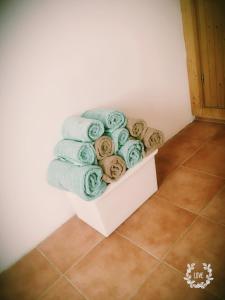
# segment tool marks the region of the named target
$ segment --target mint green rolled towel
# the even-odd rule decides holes
[[[90,142],[94,141],[100,137],[104,132],[104,126],[102,122],[98,120],[86,118],[83,118],[79,116],[70,116],[64,121],[62,130],[62,134],[64,139],[69,139],[84,142]]]
[[[91,200],[96,198],[100,196],[105,190],[107,185],[102,180],[103,170],[98,166],[93,165],[85,166],[77,166],[69,162],[58,159],[54,159],[50,164],[48,170],[48,183],[51,185],[60,189],[72,192],[76,194],[80,197],[85,200]]]
[[[125,128],[120,128],[118,129],[117,129],[110,134],[109,135],[112,139],[114,143],[114,149],[116,155],[117,153],[122,146],[128,141],[129,137],[129,131]]]
[[[89,110],[82,114],[82,117],[94,119],[101,121],[104,125],[106,133],[107,132],[112,132],[119,128],[124,127],[126,126],[127,120],[124,114],[124,113],[115,110],[109,109],[92,109],[94,110]]]
[[[118,152],[118,156],[119,154],[125,161],[128,169],[132,167],[136,164],[143,159],[144,155],[144,146],[142,142],[138,140],[129,140],[124,144],[126,145],[122,146]]]
[[[96,161],[96,155],[94,147],[91,143],[80,142],[72,140],[60,140],[56,145],[54,151],[55,156],[59,158],[62,158],[74,164],[79,166],[90,165],[94,164]]]

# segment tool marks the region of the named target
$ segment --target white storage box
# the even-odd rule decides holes
[[[105,236],[109,235],[122,223],[140,206],[154,193],[157,191],[157,182],[155,166],[155,155],[157,154],[157,150],[156,150],[145,158],[134,167],[130,169],[116,182],[110,184],[102,195],[96,199],[91,201],[86,201],[71,193],[67,193],[76,212],[79,218],[101,233]]]

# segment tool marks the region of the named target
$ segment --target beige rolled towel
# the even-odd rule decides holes
[[[129,131],[130,135],[135,138],[140,139],[142,138],[145,131],[147,127],[147,123],[142,119],[128,118],[126,127]]]
[[[98,160],[101,160],[105,158],[106,157],[111,156],[114,152],[114,146],[113,141],[110,137],[106,136],[102,136],[96,140],[94,145],[96,153],[96,156]]]
[[[99,164],[102,168],[104,173],[102,179],[107,183],[111,183],[119,179],[126,171],[126,164],[124,160],[119,156],[115,155],[111,155],[113,156],[105,157],[103,160],[99,161]]]
[[[164,141],[164,136],[162,132],[162,131],[152,128],[148,127],[144,133],[143,142],[145,146],[148,150],[153,151],[163,145]]]

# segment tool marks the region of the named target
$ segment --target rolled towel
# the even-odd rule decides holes
[[[100,160],[106,157],[111,156],[114,152],[114,147],[113,140],[108,136],[102,136],[96,140],[94,145],[96,153],[96,156],[98,160]]]
[[[125,145],[121,147],[122,148],[118,151],[118,155],[120,155],[125,161],[128,169],[132,167],[141,160],[143,159],[144,155],[144,146],[142,142],[138,140],[128,140],[125,144]]]
[[[142,138],[144,133],[147,128],[147,122],[142,119],[140,119],[128,118],[126,127],[127,127],[131,136],[137,138],[137,139],[141,139]]]
[[[162,131],[152,128],[148,127],[146,131],[145,132],[143,139],[143,144],[144,142],[145,147],[151,151],[153,151],[163,145],[164,141],[164,136]]]
[[[85,200],[91,200],[96,198],[102,194],[105,190],[107,185],[102,179],[103,172],[101,167],[93,165],[85,166],[80,167],[59,159],[54,159],[50,164],[48,170],[48,183],[53,186],[64,190],[72,192],[76,194]]]
[[[89,142],[94,141],[100,137],[104,132],[104,126],[102,122],[98,120],[92,119],[83,118],[78,116],[71,116],[65,120],[63,125],[62,132],[64,139],[70,139],[83,142]]]
[[[125,128],[118,128],[120,129],[116,129],[112,134],[109,135],[112,137],[114,143],[115,149],[114,148],[116,155],[118,151],[128,140],[129,138],[129,133],[127,129]]]
[[[94,109],[92,110],[87,111],[81,115],[84,116],[82,117],[89,118],[99,120],[104,124],[105,130],[107,132],[112,132],[117,129],[123,127],[125,127],[127,120],[124,114],[121,112],[115,110],[109,109]]]
[[[113,156],[105,157],[103,160],[99,161],[99,164],[102,168],[104,173],[103,176],[103,180],[107,183],[111,183],[119,179],[126,171],[126,164],[124,160],[119,156],[115,155],[111,155]]]
[[[96,157],[95,150],[92,144],[88,143],[80,142],[72,140],[60,140],[55,147],[54,152],[55,156],[59,158],[62,158],[74,164],[79,166],[90,165],[94,164],[96,161]]]

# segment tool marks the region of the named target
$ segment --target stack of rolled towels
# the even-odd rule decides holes
[[[85,112],[80,116],[71,116],[65,120],[62,129],[62,133],[63,139],[56,144],[54,151],[55,158],[50,164],[48,170],[48,182],[53,186],[63,190],[72,192],[76,194],[84,200],[91,200],[96,198],[102,194],[106,189],[107,185],[119,179],[127,170],[135,165],[144,158],[146,152],[151,152],[160,147],[164,141],[163,133],[159,130],[147,126],[147,123],[141,119],[127,118],[124,113],[111,109],[94,109]]]

